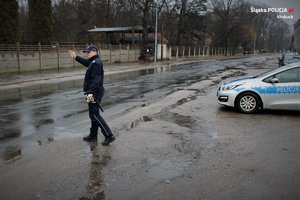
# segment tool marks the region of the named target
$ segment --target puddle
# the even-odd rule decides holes
[[[187,168],[191,163],[190,159],[182,157],[180,158],[177,157],[176,159],[169,159],[161,160],[153,158],[148,158],[144,160],[146,167],[147,165],[146,170],[147,176],[149,176],[154,179],[160,181],[160,180],[164,180],[168,182],[170,182],[170,180],[169,180],[182,174],[185,168]]]
[[[190,96],[192,97],[185,98],[178,101],[177,101],[176,105],[178,106],[182,105],[187,102],[194,100],[198,97],[194,96]],[[177,106],[172,106],[174,108]],[[197,91],[199,91],[198,89]]]
[[[177,124],[177,125],[191,129],[193,128],[195,122],[196,121],[191,118],[193,117],[181,115],[177,113],[173,113],[168,111],[157,114],[157,115],[154,116],[154,118],[165,121]]]
[[[152,121],[152,120],[151,116],[143,116],[143,121],[146,122]]]
[[[109,150],[105,149],[105,151],[98,147],[98,143],[96,142],[91,142],[89,143],[90,147],[90,153],[91,157],[90,166],[90,173],[88,185],[86,186],[87,190],[87,194],[78,199],[83,200],[104,200],[105,198],[105,194],[103,190],[103,186],[105,186],[105,181],[103,177],[103,170],[107,165],[111,159],[111,156]]]
[[[41,127],[43,125],[50,124],[54,123],[54,120],[52,119],[43,119],[39,120],[35,126],[37,128]]]
[[[131,129],[136,127],[139,124],[143,122],[147,122],[152,121],[155,119],[157,119],[173,123],[177,124],[177,125],[191,129],[193,128],[194,124],[196,121],[189,116],[181,115],[177,113],[170,112],[169,110],[176,108],[178,106],[183,105],[183,104],[196,99],[198,97],[196,96],[190,96],[192,97],[184,98],[176,102],[175,104],[163,109],[160,113],[155,114],[152,116],[143,116],[142,118],[138,119],[124,127],[123,128],[127,130],[127,131]]]
[[[144,116],[141,118],[136,120],[123,128],[127,130],[127,131],[134,128],[143,122],[149,122],[155,120],[153,119],[157,119],[173,123],[175,123],[180,126],[192,129],[194,125],[195,122],[196,121],[191,118],[193,117],[177,114],[179,113],[174,113],[167,111],[165,111],[158,114],[155,114],[153,117],[149,116]]]
[[[20,145],[15,145],[17,146],[12,146],[6,147],[6,149],[4,151],[2,156],[4,161],[7,161],[5,162],[10,163],[20,159],[22,156],[22,149]]]
[[[85,112],[87,108],[81,109],[81,102],[82,94],[81,90],[83,79],[81,78],[76,80],[67,80],[43,84],[13,88],[8,91],[5,89],[0,89],[0,109],[6,113],[1,115],[0,124],[4,128],[17,127],[21,127],[19,131],[14,130],[8,133],[0,133],[0,139],[17,137],[21,135],[26,135],[36,134],[36,131],[44,127],[51,128],[60,122],[60,117],[67,119],[73,118]],[[129,102],[146,102],[140,106],[146,106],[148,101],[149,102],[174,92],[174,88],[179,87],[184,87],[193,83],[207,78],[205,70],[197,65],[191,67],[173,66],[169,66],[158,68],[105,75],[105,82],[107,90],[106,98],[102,105],[106,108]],[[150,121],[152,116],[144,117],[133,122],[128,125],[126,129],[134,128],[138,123]],[[174,107],[194,99],[195,97],[191,97],[177,102]],[[73,107],[66,103],[71,99]],[[6,121],[10,117],[8,126]],[[18,104],[15,103],[17,98],[19,100]],[[202,91],[195,91],[198,93]]]
[[[49,137],[46,139],[39,140],[37,141],[40,146],[50,143],[54,141],[54,138],[53,137]]]
[[[6,128],[8,129],[1,128],[0,140],[6,139],[8,138],[12,138],[21,136],[22,132],[20,129],[10,128]]]
[[[117,172],[109,174],[109,178],[111,181],[110,187],[114,189],[107,188],[106,192],[108,199],[140,199],[132,197],[137,197],[142,191],[146,191],[154,185],[158,183],[163,182],[169,184],[177,177],[182,175],[187,168],[192,164],[190,156],[188,155],[183,156],[175,153],[170,157],[159,155],[159,157],[148,157],[138,161],[138,163],[132,164],[129,166],[124,166],[124,169],[119,167]]]
[[[159,113],[154,116],[154,118],[155,118],[169,122],[174,123],[178,124],[177,125],[191,129],[192,129],[196,121],[191,117],[189,116],[181,115],[177,113],[170,112],[170,110],[175,108],[188,102],[196,99],[197,98],[196,94],[195,96],[191,96],[186,98],[184,98],[178,101],[174,104],[168,107],[163,109],[162,112]]]
[[[4,104],[11,102],[11,100],[15,100],[19,99],[23,97],[31,97],[48,94],[51,94],[58,91],[73,89],[77,88],[81,88],[83,84],[83,78],[72,80],[61,80],[53,81],[53,83],[46,83],[48,84],[43,83],[41,84],[16,88],[2,89],[0,91],[0,104],[6,105]],[[161,73],[162,72],[169,71],[170,66],[165,66],[167,67],[155,68],[151,69],[139,70],[127,72],[122,73],[110,74],[105,75],[105,81],[104,79],[105,84],[120,81],[132,80],[133,79],[144,75]],[[18,85],[22,85],[21,83]]]

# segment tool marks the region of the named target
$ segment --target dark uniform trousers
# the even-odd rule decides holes
[[[105,121],[102,117],[99,112],[99,107],[97,103],[95,102],[92,102],[88,103],[89,112],[89,116],[91,120],[91,124],[90,135],[92,137],[97,137],[98,133],[98,127],[100,127],[101,131],[105,137],[106,139],[112,137],[113,135],[109,127]]]

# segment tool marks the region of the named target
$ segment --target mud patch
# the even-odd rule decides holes
[[[17,146],[12,146],[6,147],[5,151],[3,152],[1,158],[2,156],[3,160],[7,162],[8,163],[10,163],[20,159],[22,154],[22,150],[21,145],[15,145]]]
[[[144,116],[141,118],[137,119],[129,124],[121,128],[121,130],[124,129],[128,131],[129,130],[134,128],[143,122],[149,122],[155,120],[160,120],[172,123],[174,123],[180,126],[192,129],[193,126],[195,122],[190,116],[181,115],[177,113],[170,112],[170,111],[178,106],[182,105],[186,103],[196,99],[197,98],[196,94],[195,96],[191,96],[186,98],[181,99],[174,104],[169,106],[165,108],[160,112],[155,114],[152,116]]]
[[[150,116],[143,116],[143,117],[136,120],[127,125],[122,128],[121,129],[121,130],[124,129],[128,131],[131,129],[135,128],[137,126],[141,123],[144,122],[149,122],[153,120],[154,119]]]
[[[168,111],[157,114],[153,118],[177,124],[177,125],[191,129],[193,128],[195,122],[196,122],[192,117],[178,114],[179,113],[175,113]]]
[[[40,146],[43,145],[50,143],[54,141],[54,138],[53,137],[49,137],[46,139],[39,140],[37,141]]]
[[[248,74],[242,71],[236,71],[228,75],[224,76],[221,77],[222,80],[227,79],[233,77],[240,76],[244,76]]]
[[[143,121],[146,122],[152,121],[152,120],[151,116],[143,116]]]
[[[1,129],[0,140],[6,139],[9,138],[19,137],[22,133],[22,130],[13,128],[9,128],[7,129]]]
[[[183,104],[196,99],[196,96],[190,96],[192,97],[185,98],[178,101],[177,102],[176,104],[171,107],[174,108],[177,106],[183,105]],[[198,89],[197,91],[199,91]]]

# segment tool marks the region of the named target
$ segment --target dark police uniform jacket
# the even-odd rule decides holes
[[[96,55],[88,59],[83,58],[79,56],[76,56],[75,60],[87,67],[87,69],[85,75],[83,87],[83,91],[87,94],[93,94],[97,101],[100,102],[103,96],[104,96],[105,90],[103,86],[104,73],[102,61],[100,59],[98,55]]]

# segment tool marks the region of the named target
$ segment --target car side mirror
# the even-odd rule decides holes
[[[279,79],[277,78],[273,78],[269,81],[273,84],[276,83],[279,83]]]

